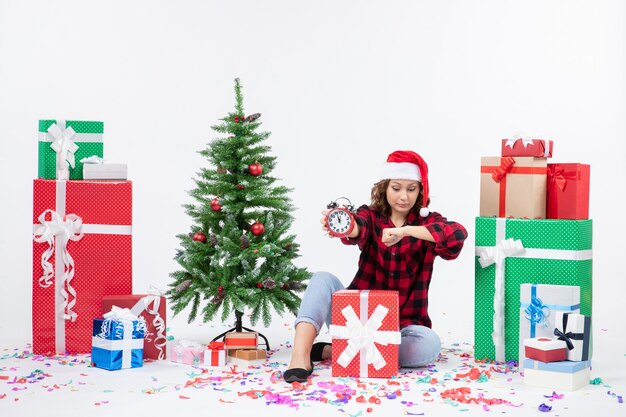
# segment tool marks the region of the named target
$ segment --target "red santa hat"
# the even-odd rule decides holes
[[[381,172],[380,180],[393,179],[414,180],[422,182],[423,192],[423,202],[426,206],[429,197],[428,174],[428,166],[421,156],[414,152],[405,150],[403,151],[394,151],[389,155],[385,164],[384,162]],[[420,216],[427,217],[430,212],[428,208],[422,207],[420,210]]]

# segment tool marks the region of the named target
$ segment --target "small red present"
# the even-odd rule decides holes
[[[524,156],[544,158],[552,157],[553,144],[553,140],[520,138],[506,139],[502,139],[501,156],[505,157],[509,156],[514,157],[520,157]]]
[[[227,332],[224,339],[225,343],[225,349],[257,349],[257,338],[258,336],[256,332]]]
[[[143,359],[162,360],[166,358],[166,301],[164,296],[154,294],[134,294],[132,295],[114,295],[102,297],[102,314],[109,312],[115,306],[122,308],[127,308],[135,315],[144,319],[147,327],[144,342]]]
[[[555,362],[567,360],[567,346],[565,341],[552,338],[542,337],[524,339],[524,349],[526,358],[536,360],[543,362]]]
[[[213,341],[208,344],[208,347],[204,354],[204,365],[213,366],[222,366],[226,365],[227,360],[225,346],[224,342],[218,341]]]
[[[132,183],[128,181],[70,181],[35,179],[33,191],[33,241],[32,324],[33,352],[37,354],[74,353],[91,353],[93,319],[101,316],[100,302],[104,296],[114,294],[131,294],[132,287]]]
[[[555,164],[548,164],[547,180],[546,217],[551,219],[587,220],[589,216],[590,165],[577,163],[557,163]]]
[[[371,290],[342,290],[334,293],[332,297],[332,323],[330,327],[330,333],[333,345],[332,354],[332,376],[343,377],[355,377],[388,378],[397,375],[399,367],[399,346],[401,338],[399,330],[399,304],[397,291]]]

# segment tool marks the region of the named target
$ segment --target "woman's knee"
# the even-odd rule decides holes
[[[334,275],[328,272],[324,271],[321,271],[314,273],[310,279],[307,288],[327,288],[334,292],[335,291],[343,288],[343,285],[338,278]]]
[[[400,365],[404,367],[413,367],[424,366],[434,362],[437,358],[441,350],[441,342],[439,336],[432,329],[422,326],[409,326],[401,330],[402,335],[400,349]]]

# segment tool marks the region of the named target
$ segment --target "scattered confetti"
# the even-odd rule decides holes
[[[557,399],[561,399],[564,398],[564,394],[558,394],[554,391],[553,390],[552,395],[544,395],[545,398],[549,398],[551,400]]]
[[[178,373],[165,375],[158,373],[138,373],[144,385],[136,386],[129,392],[127,386],[111,384],[100,385],[99,372],[90,366],[90,355],[58,355],[53,357],[32,354],[29,349],[6,350],[0,354],[0,403],[31,401],[39,396],[64,390],[76,392],[91,386],[108,400],[90,400],[89,406],[105,407],[120,392],[132,395],[174,395],[189,402],[206,401],[206,395],[192,395],[198,390],[203,390],[217,402],[239,406],[251,401],[258,407],[280,407],[289,410],[302,410],[314,406],[340,412],[342,416],[359,417],[381,413],[394,401],[403,414],[408,416],[439,415],[425,412],[424,407],[451,407],[461,413],[484,411],[506,414],[506,407],[525,407],[521,400],[525,394],[518,387],[521,376],[516,362],[474,361],[470,344],[455,344],[452,348],[444,349],[436,363],[427,367],[414,369],[401,369],[397,376],[387,379],[334,378],[330,376],[331,361],[316,362],[314,375],[305,382],[289,384],[283,380],[283,371],[288,364],[276,360],[278,350],[291,348],[291,342],[285,341],[278,349],[268,352],[268,359],[262,363],[233,362],[224,367],[208,367],[171,364]],[[623,397],[612,391],[612,387],[605,385],[607,391],[590,388],[583,395],[601,396],[616,408],[623,404]],[[581,396],[561,394],[554,391],[549,394],[541,394],[545,402],[557,401],[567,409],[568,401]],[[536,408],[543,412],[553,411],[551,406],[542,404]],[[596,378],[590,381],[590,385],[603,385],[602,379]],[[78,368],[59,373],[59,366]],[[156,364],[147,362],[144,367],[148,368]],[[528,409],[537,407],[530,401]]]
[[[547,405],[543,403],[538,406],[538,410],[542,412],[548,412],[552,410],[552,407]]]
[[[615,394],[617,393],[612,393],[611,391],[607,391],[607,394],[613,397],[617,398],[618,402],[618,403],[622,404],[623,402],[623,397],[620,395]]]

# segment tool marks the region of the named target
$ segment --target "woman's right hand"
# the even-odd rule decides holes
[[[323,215],[320,219],[320,223],[322,224],[322,228],[324,232],[328,237],[332,238],[333,236],[328,233],[328,230],[326,224],[326,217],[329,212],[329,210],[324,210],[321,212]]]

